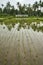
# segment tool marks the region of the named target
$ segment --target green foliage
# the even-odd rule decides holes
[[[6,6],[4,8],[4,4],[0,5],[3,7],[1,9],[0,7],[0,12],[1,14],[0,15],[4,16],[2,15],[6,16],[10,15],[14,16],[19,14],[20,15],[25,15],[25,14],[29,16],[43,16],[43,13],[41,11],[41,7],[43,7],[43,2],[40,0],[38,4],[37,0],[31,7],[31,4],[28,4],[28,6],[24,5],[26,4],[22,5],[18,2],[17,3],[17,8],[18,6],[17,10],[14,6],[12,6],[10,2],[7,2]],[[40,10],[38,10],[38,8],[40,5]]]

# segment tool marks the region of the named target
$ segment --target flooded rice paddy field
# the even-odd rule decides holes
[[[34,23],[31,23],[30,27],[29,25],[26,25],[26,22],[23,26],[18,23],[19,24],[15,24],[12,28],[12,25],[6,25],[8,26],[4,25],[6,24],[0,25],[0,65],[43,65],[43,24],[42,23],[38,24]]]

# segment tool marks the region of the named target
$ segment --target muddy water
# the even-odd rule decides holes
[[[9,32],[9,30],[5,24],[1,25],[0,26],[0,65],[43,65],[43,32],[39,31],[39,33],[36,29],[35,32],[30,26],[29,30],[26,26],[25,30],[22,26],[18,32],[19,23],[15,25],[14,28],[12,28]]]

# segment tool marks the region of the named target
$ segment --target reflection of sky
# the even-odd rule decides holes
[[[12,2],[10,3],[16,7],[17,2],[20,2],[21,4],[25,4],[23,3],[28,4],[30,4],[28,3],[32,4],[36,1],[40,2],[38,1],[40,0],[0,0],[0,7],[2,3],[3,4],[5,5],[8,1]],[[43,1],[43,0],[42,0],[42,1]]]

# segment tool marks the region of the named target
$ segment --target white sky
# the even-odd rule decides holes
[[[20,2],[22,4],[30,4],[28,3],[32,4],[36,1],[40,2],[38,1],[40,0],[0,0],[0,8],[2,3],[3,4],[6,5],[7,2],[10,1],[10,3],[16,7],[17,2]],[[43,1],[43,0],[42,0],[42,1]]]

